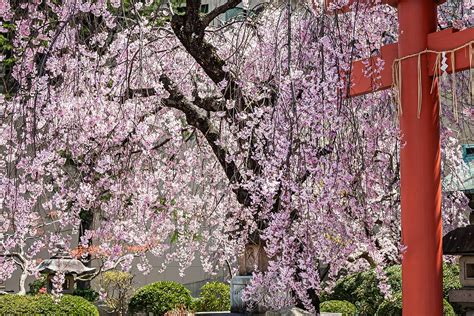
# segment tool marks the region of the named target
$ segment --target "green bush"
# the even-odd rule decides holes
[[[201,300],[200,298],[196,298],[192,297],[192,300],[189,306],[189,310],[196,312],[202,311],[201,310]]]
[[[29,289],[28,294],[32,294],[33,295],[38,294],[40,289],[42,288],[46,288],[47,286],[46,276],[41,276],[40,278],[36,279],[31,283],[29,285]]]
[[[443,264],[443,295],[445,299],[448,299],[448,294],[450,290],[454,289],[458,289],[462,287],[460,281],[459,274],[460,276],[460,269],[458,264]]]
[[[74,296],[78,296],[82,297],[91,302],[95,302],[98,298],[99,297],[99,293],[96,291],[92,289],[76,289],[78,288],[74,289],[73,294]]]
[[[377,315],[384,316],[402,316],[402,293],[398,291],[390,300],[386,300],[381,303],[377,311]],[[457,316],[452,307],[446,299],[443,299],[443,316]]]
[[[209,282],[201,288],[200,298],[194,301],[191,308],[196,311],[226,311],[230,310],[230,288],[227,284],[219,282]]]
[[[349,301],[354,304],[361,315],[374,315],[377,309],[377,307],[383,300],[383,296],[378,288],[376,275],[374,270],[371,270],[349,275],[339,280],[336,284],[333,293],[327,296],[322,297],[322,301],[331,300]]]
[[[141,288],[133,295],[129,304],[130,311],[133,313],[140,312],[152,312],[157,316],[163,316],[166,312],[174,309],[180,305],[184,305],[185,307],[189,307],[192,299],[189,290],[182,285],[178,283],[170,281],[162,281],[147,285]]]
[[[93,304],[81,297],[68,295],[63,295],[58,303],[55,303],[52,296],[47,294],[37,295],[33,296],[29,295],[18,295],[8,294],[6,295],[0,295],[0,315],[68,315],[81,316],[100,315],[97,309]]]
[[[335,313],[342,313],[342,316],[352,316],[356,314],[356,309],[355,305],[347,301],[333,300],[329,301],[326,301],[320,304],[320,311],[322,312]]]
[[[375,269],[371,270],[352,274],[338,280],[332,293],[321,296],[322,301],[331,300],[345,300],[353,303],[356,307],[360,315],[374,315],[380,304],[384,301],[384,297],[378,287],[379,282],[376,276]],[[451,264],[443,264],[443,294],[446,299],[449,291],[449,290],[462,287],[459,281],[459,266]],[[401,291],[401,286],[402,274],[400,265],[395,265],[385,269],[389,284],[393,293]]]

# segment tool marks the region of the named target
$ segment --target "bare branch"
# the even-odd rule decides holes
[[[229,0],[224,4],[220,6],[217,7],[206,15],[203,19],[203,25],[208,26],[215,18],[229,10],[235,7],[242,2],[240,1],[242,0]]]
[[[156,90],[153,88],[149,88],[133,89],[129,88],[124,96],[121,97],[121,101],[123,104],[126,100],[131,99],[135,97],[144,97],[155,96],[156,94]]]
[[[19,266],[22,270],[25,270],[26,266],[26,258],[22,255],[20,253],[14,252],[13,253],[5,254],[0,254],[0,257],[11,258],[15,264]],[[17,261],[18,260],[20,261]]]
[[[165,138],[165,139],[158,143],[150,149],[152,150],[156,150],[162,147],[167,144],[167,143],[171,141],[171,138]],[[130,153],[134,154],[142,152],[142,150],[135,150]]]

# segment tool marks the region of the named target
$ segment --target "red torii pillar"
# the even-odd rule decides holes
[[[400,118],[400,125],[403,145],[400,160],[401,175],[402,243],[408,247],[402,258],[402,274],[403,314],[409,316],[442,316],[442,245],[440,159],[440,124],[437,86],[431,93],[432,80],[435,73],[436,54],[426,53],[421,56],[419,69],[417,57],[407,58],[401,61],[402,82],[401,87],[401,105],[403,113]],[[437,5],[446,1],[422,0],[382,0],[382,3],[398,7],[399,29],[399,42],[382,47],[380,56],[386,64],[379,80],[363,76],[367,61],[357,61],[352,65],[350,96],[356,96],[392,87],[392,64],[394,60],[422,52],[428,49],[440,52],[457,48],[474,40],[474,28],[458,32],[452,29],[437,32]],[[472,57],[468,46],[455,52],[455,65],[449,64],[448,72],[465,70],[471,66]],[[418,118],[419,80],[417,69],[421,70],[421,112]],[[341,11],[346,13],[357,0],[351,0],[348,6]],[[360,3],[373,4],[370,0],[359,0]],[[375,56],[368,60],[375,65]],[[327,7],[334,0],[326,0]]]

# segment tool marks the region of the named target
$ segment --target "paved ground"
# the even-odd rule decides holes
[[[246,314],[233,313],[229,312],[198,312],[194,314],[196,315],[207,316],[225,316],[229,315],[236,316],[241,316]]]

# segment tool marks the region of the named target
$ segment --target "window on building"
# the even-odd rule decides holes
[[[464,144],[466,145],[462,145],[463,156],[463,160],[467,163],[474,161],[474,144]]]
[[[238,7],[234,8],[233,8],[227,11],[225,15],[225,20],[227,21],[235,19],[241,19],[245,14],[246,9],[245,11],[243,8]]]

